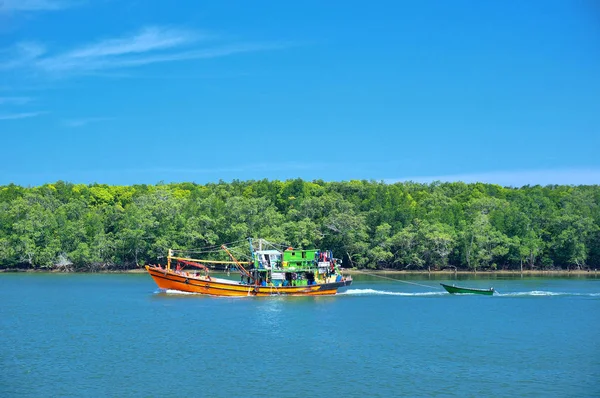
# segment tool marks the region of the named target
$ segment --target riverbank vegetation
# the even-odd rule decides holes
[[[343,258],[345,267],[414,270],[440,269],[477,270],[535,270],[600,268],[600,186],[530,186],[511,188],[488,184],[442,183],[422,184],[409,182],[390,184],[372,181],[326,182],[295,180],[283,181],[244,181],[222,182],[203,185],[188,183],[122,186],[70,184],[62,181],[37,187],[0,186],[0,269],[58,269],[70,271],[116,270],[137,268],[147,263],[164,263],[168,248],[193,248],[241,240],[252,235],[302,248],[314,247],[331,249],[336,257]]]

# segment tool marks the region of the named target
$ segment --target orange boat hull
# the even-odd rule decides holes
[[[330,295],[336,294],[338,289],[344,287],[349,286],[352,282],[352,278],[345,278],[341,281],[332,283],[303,286],[264,286],[246,285],[223,279],[215,278],[208,279],[204,277],[185,272],[178,272],[158,267],[147,266],[145,267],[160,289],[167,289],[217,296],[256,296],[260,297],[278,295],[305,296]]]

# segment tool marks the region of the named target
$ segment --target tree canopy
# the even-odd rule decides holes
[[[319,248],[333,250],[335,256],[343,259],[345,267],[408,269],[456,267],[460,269],[538,269],[595,268],[600,265],[600,186],[528,186],[513,188],[481,183],[467,184],[460,182],[423,184],[411,182],[390,184],[373,181],[324,182],[295,179],[286,181],[234,181],[205,184],[183,183],[123,186],[73,184],[61,181],[36,187],[23,187],[12,184],[0,187],[0,268],[40,268],[74,270],[129,269],[152,263],[164,262],[168,248],[192,248],[240,240],[250,236],[287,244],[300,248]]]

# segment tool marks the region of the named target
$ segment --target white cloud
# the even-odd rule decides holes
[[[48,54],[43,46],[34,42],[19,43],[13,51],[13,58],[0,64],[0,69],[28,68],[55,74],[71,74],[95,72],[105,70],[131,68],[150,64],[188,60],[214,58],[227,56],[239,53],[271,50],[289,47],[287,43],[219,43],[209,47],[201,47],[198,42],[219,39],[216,37],[181,29],[154,26],[144,28],[132,35],[125,37],[107,39],[62,53],[56,54]]]
[[[451,182],[461,181],[467,183],[473,183],[477,182],[497,184],[504,186],[509,186],[518,187],[526,185],[551,185],[555,184],[564,185],[591,185],[600,184],[600,169],[596,168],[567,168],[561,169],[524,170],[518,171],[501,171],[478,173],[471,173],[447,175],[427,176],[418,176],[383,180],[388,183],[404,181],[411,181],[425,183],[429,183],[434,181]]]
[[[39,116],[48,113],[46,112],[27,112],[25,113],[4,114],[0,114],[0,120],[13,120],[31,118]]]
[[[131,68],[150,64],[200,59],[206,59],[223,57],[240,53],[270,50],[282,47],[274,45],[256,44],[244,44],[242,45],[222,46],[222,47],[199,50],[167,53],[137,57],[117,57],[92,59],[88,58],[81,62],[77,60],[61,58],[57,59],[52,59],[40,62],[39,66],[49,71],[93,71],[107,69]]]
[[[67,120],[63,123],[68,127],[76,128],[78,127],[82,127],[91,124],[106,121],[113,120],[113,118],[107,117],[91,117],[89,118],[73,119]]]
[[[155,27],[146,27],[132,37],[105,40],[78,50],[73,51],[64,55],[65,58],[75,59],[80,58],[93,58],[111,56],[116,56],[133,53],[142,53],[150,51],[167,49],[189,43],[195,41],[198,36],[188,31],[167,28]]]
[[[54,10],[58,10],[70,7],[74,5],[74,2],[55,0],[0,0],[0,11],[6,10],[13,11],[35,11]]]

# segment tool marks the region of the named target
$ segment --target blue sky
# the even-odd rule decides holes
[[[237,179],[283,179],[294,178],[334,180],[369,179],[389,181],[480,181],[516,186],[527,184],[600,184],[600,6],[591,0],[501,1],[288,1],[28,0],[0,0],[0,184],[38,185],[59,180],[81,183],[125,184],[190,181],[201,183]]]

